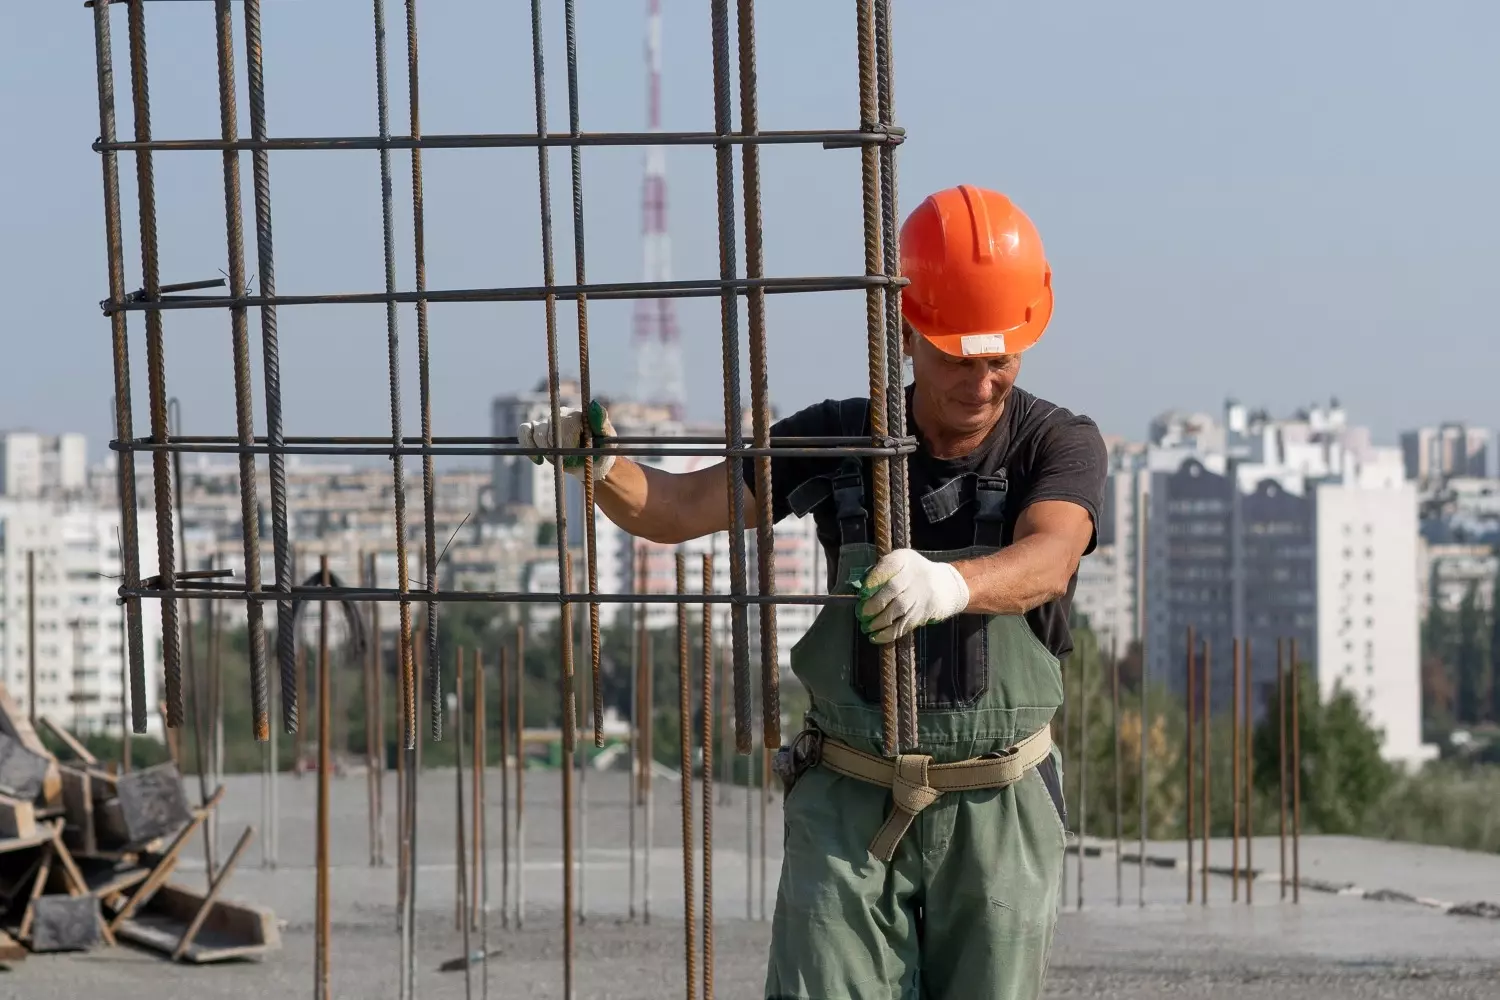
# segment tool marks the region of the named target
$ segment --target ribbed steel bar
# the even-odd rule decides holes
[[[681,839],[683,866],[685,968],[685,994],[688,1000],[694,1000],[697,994],[697,931],[695,915],[694,855],[692,829],[693,807],[693,734],[691,693],[693,673],[690,652],[688,606],[684,603],[677,606],[679,746]],[[676,593],[687,595],[686,554],[680,549],[675,554],[676,578]]]
[[[380,715],[380,703],[377,691],[377,680],[379,672],[380,633],[378,623],[378,603],[371,602],[368,607],[371,640],[366,649],[362,664],[364,707],[364,729],[363,736],[365,749],[369,866],[376,867],[379,863],[378,854],[379,822],[377,816],[380,778],[375,727]],[[362,552],[359,559],[361,586],[374,586],[375,558],[373,554],[367,556]]]
[[[743,448],[743,411],[741,401],[740,345],[737,298],[726,289],[721,296],[721,312],[725,442],[729,448]],[[735,732],[737,753],[748,754],[752,748],[747,608],[744,603],[731,603],[732,668],[735,688]],[[715,132],[726,134],[732,131],[728,0],[713,0],[711,10]],[[734,282],[736,270],[736,238],[734,222],[734,183],[732,151],[728,145],[718,145],[715,154],[720,269],[722,282]],[[745,480],[742,462],[725,462],[730,496],[730,529],[728,541],[730,564],[730,590],[735,599],[747,595],[745,538]]]
[[[515,866],[516,872],[515,925],[519,931],[524,926],[525,901],[525,830],[524,821],[526,752],[525,731],[526,639],[526,626],[524,620],[518,625],[516,633],[515,744],[516,768]]]
[[[315,983],[314,1000],[328,1000],[331,996],[330,948],[331,928],[330,865],[330,833],[331,707],[331,664],[329,652],[328,605],[327,600],[319,602],[317,677],[318,747],[316,833],[316,882]],[[331,583],[328,555],[320,556],[319,577],[322,587],[327,588]]]
[[[1294,904],[1300,904],[1300,843],[1301,821],[1301,777],[1302,765],[1300,731],[1300,680],[1301,674],[1297,639],[1294,635],[1288,642],[1291,676],[1291,718],[1292,754],[1291,758],[1292,778],[1292,896]]]
[[[575,277],[578,287],[586,286],[584,217],[582,176],[582,146],[574,144],[570,151]],[[590,602],[589,615],[593,740],[596,747],[604,747],[603,713],[604,707],[601,679],[601,637],[599,604]],[[586,575],[588,592],[592,593],[598,590],[598,580],[594,464],[593,459],[585,456],[583,471]],[[579,100],[576,15],[576,0],[565,0],[567,69],[570,135],[581,136]],[[580,386],[583,405],[586,409],[593,400],[592,389],[586,294],[576,298],[578,333]],[[585,418],[582,445],[593,447],[592,429]]]
[[[138,734],[147,732],[145,658],[140,597],[123,598],[120,632],[123,663],[121,717],[123,769],[129,772],[131,740],[127,729],[124,690],[129,689],[129,729]],[[109,304],[118,305],[125,301],[123,246],[118,155],[108,150],[101,157]],[[120,552],[123,591],[140,587],[139,535],[134,454],[127,451],[118,456],[117,482],[121,511]],[[112,142],[116,136],[116,115],[109,5],[101,2],[93,7],[93,19],[101,140]],[[112,406],[116,440],[122,442],[134,438],[132,413],[127,322],[123,312],[110,313],[113,383]],[[28,642],[28,655],[36,644]]]
[[[151,298],[159,294],[158,243],[153,161],[149,149],[136,152],[139,219],[144,297]],[[143,3],[130,4],[127,17],[135,135],[139,141],[150,141],[151,131],[149,84]],[[158,573],[165,589],[172,589],[177,572],[173,523],[171,471],[167,455],[159,452],[153,455],[153,490],[157,527]],[[184,719],[177,604],[174,598],[163,598],[161,608],[166,726],[173,729],[182,726]],[[148,314],[146,324],[149,408],[152,438],[164,442],[169,432],[165,378],[164,341],[161,316]]]
[[[1277,637],[1276,655],[1278,710],[1278,767],[1277,786],[1279,809],[1279,866],[1280,900],[1285,901],[1288,887],[1287,866],[1287,808],[1288,804],[1286,787],[1287,769],[1287,686],[1288,680],[1285,664],[1285,646],[1283,637]]]
[[[473,853],[475,906],[477,927],[480,933],[481,995],[488,1000],[488,919],[489,905],[487,817],[487,731],[484,675],[481,652],[476,648],[474,652],[474,800],[474,838]]]
[[[98,152],[171,151],[246,151],[377,150],[518,148],[573,146],[606,146],[696,145],[705,146],[763,145],[824,145],[834,149],[864,144],[881,145],[901,144],[905,136],[900,130],[770,130],[752,133],[686,131],[550,133],[540,137],[535,133],[495,133],[412,135],[285,137],[238,139],[160,139],[128,141],[102,138],[92,146]]]
[[[884,286],[871,284],[866,290],[867,347],[869,372],[870,429],[873,436],[884,437],[888,424]],[[864,254],[866,274],[883,277],[884,266],[882,241],[879,156],[874,146],[861,147]],[[862,127],[875,127],[879,117],[875,56],[875,22],[872,0],[860,0],[856,3],[859,80],[859,110]],[[879,648],[883,751],[887,756],[897,754],[900,742],[897,696],[896,646],[886,643]],[[877,556],[884,556],[892,550],[890,464],[876,461],[873,465],[873,527]]]
[[[706,599],[709,603],[751,605],[778,604],[812,606],[831,604],[853,604],[857,598],[852,595],[802,594],[749,595],[739,596],[720,594],[687,598],[675,594],[585,593],[549,593],[500,591],[440,590],[434,596],[441,603],[468,603],[575,604],[593,601],[617,604],[638,601],[659,604],[696,603]],[[281,600],[284,595],[279,591],[248,592],[233,584],[215,586],[212,581],[202,581],[196,587],[181,585],[170,591],[155,587],[121,588],[122,597],[168,597],[199,600],[250,599],[264,601]],[[407,598],[397,590],[336,587],[330,590],[330,600],[398,602]],[[288,592],[295,601],[323,593],[315,588],[297,587]]]
[[[1253,683],[1253,670],[1252,639],[1247,635],[1244,641],[1244,685],[1243,698],[1245,717],[1242,753],[1244,762],[1243,787],[1242,792],[1245,804],[1246,858],[1246,905],[1253,905],[1253,890],[1256,877],[1253,865],[1253,851],[1254,829],[1253,802],[1254,789],[1253,778],[1254,714],[1252,699]]]
[[[753,437],[756,448],[769,448],[771,415],[769,398],[764,289],[751,289],[747,295],[748,344],[751,379]],[[761,606],[759,616],[760,634],[763,747],[775,748],[780,746],[780,705],[776,615],[775,605]],[[764,277],[759,147],[753,143],[741,147],[744,194],[746,277],[753,280]],[[775,552],[770,458],[762,456],[755,459],[756,541],[759,594],[775,594]],[[758,107],[754,0],[738,0],[738,50],[741,129],[752,135],[758,130]]]
[[[644,607],[637,602],[629,605],[628,639],[630,646],[629,702],[627,738],[628,769],[629,779],[627,786],[628,828],[628,918],[633,922],[636,917],[637,881],[637,816],[641,802],[640,789],[640,726],[641,722],[639,678],[643,660],[642,649],[644,630]],[[639,543],[633,540],[631,544],[630,571],[637,591],[643,588],[645,577],[645,555]]]
[[[882,445],[861,444],[774,445],[770,448],[676,445],[657,447],[623,445],[602,447],[549,449],[548,454],[555,452],[561,457],[612,455],[647,457],[768,457],[772,458],[827,457],[832,453],[842,457],[875,457],[910,453],[916,447],[898,439],[893,443]],[[494,439],[499,443],[467,445],[436,439],[431,446],[419,444],[394,446],[388,442],[321,439],[318,443],[286,445],[278,450],[283,454],[315,454],[381,457],[390,455],[457,456],[534,456],[537,449],[516,444],[513,439]],[[168,440],[164,442],[138,440],[122,445],[112,441],[111,446],[115,451],[209,454],[256,454],[270,452],[270,446],[262,444],[244,446],[221,438],[216,441]]]
[[[1084,907],[1084,896],[1087,826],[1087,766],[1089,755],[1089,723],[1087,677],[1089,659],[1085,652],[1080,651],[1077,659],[1079,712],[1079,731],[1077,772],[1079,777],[1078,792],[1078,862],[1076,876],[1076,905],[1080,912]]]
[[[887,144],[879,147],[880,194],[884,274],[891,280],[884,293],[887,384],[887,430],[893,433],[904,433],[907,421],[903,371],[902,329],[899,278],[900,271],[898,193],[895,146]],[[875,0],[874,17],[878,118],[881,130],[892,128],[894,120],[894,91],[891,33],[891,0]],[[906,635],[896,643],[898,732],[902,749],[917,748],[917,689],[914,639]],[[910,547],[910,509],[906,457],[894,454],[886,459],[893,488],[891,503],[892,548]]]
[[[223,153],[223,167],[229,295],[236,298],[246,295],[246,282],[239,153],[228,149]],[[255,440],[247,310],[233,307],[230,318],[237,442],[249,447]],[[230,0],[214,0],[221,135],[227,142],[238,137],[232,9]],[[256,741],[269,740],[269,705],[263,608],[258,602],[246,601],[252,727]],[[255,459],[252,453],[241,453],[239,460],[240,505],[245,566],[243,576],[251,590],[261,589],[259,518]]]
[[[398,591],[405,595],[410,589],[407,544],[405,473],[400,447],[407,439],[402,436],[402,418],[398,311],[395,298],[387,298],[386,303],[387,356],[393,472],[393,503]],[[398,669],[402,688],[402,748],[410,750],[415,744],[417,727],[414,670],[410,653],[412,638],[412,615],[410,601],[402,600],[399,615]],[[395,296],[396,282],[392,170],[389,149],[381,146],[380,157],[385,290],[388,296]],[[389,112],[386,46],[385,0],[373,0],[378,122],[382,138],[389,135]]]
[[[293,603],[288,596],[292,587],[292,557],[288,520],[283,431],[277,315],[269,162],[266,150],[254,150],[252,158],[257,245],[257,281],[265,302],[260,302],[263,376],[264,380],[276,591],[282,595],[277,604],[277,643],[281,680],[283,727],[288,734],[297,732],[299,713],[295,672],[295,643]],[[247,74],[252,137],[264,140],[267,128],[260,0],[244,0]]]
[[[432,454],[423,454],[424,541],[426,588],[429,598],[426,608],[427,658],[431,737],[434,742],[442,739],[442,699],[441,662],[438,652],[439,627],[438,606],[433,596],[438,591],[437,568],[438,551],[435,524],[435,472]],[[416,290],[421,294],[426,288],[425,217],[421,149],[412,149],[411,162],[413,213],[413,248]],[[429,330],[426,298],[416,300],[421,430],[424,445],[430,447],[432,437]],[[407,56],[410,130],[413,136],[420,136],[419,51],[415,0],[406,0]]]
[[[1117,897],[1117,907],[1123,906],[1123,771],[1120,719],[1120,667],[1115,639],[1112,634],[1110,648],[1110,656],[1112,689],[1112,759],[1114,767],[1113,788],[1114,793],[1115,845],[1115,866]]]
[[[715,297],[733,298],[756,289],[771,294],[831,292],[888,287],[885,275],[835,276],[701,279],[675,279],[666,281],[593,283],[588,285],[516,286],[376,292],[360,292],[280,295],[262,285],[263,293],[232,298],[228,296],[163,296],[155,298],[128,297],[119,302],[103,301],[99,305],[106,314],[119,311],[154,313],[182,310],[340,304],[509,302],[573,300],[581,296],[603,300]],[[727,147],[720,151],[728,157]]]
[[[455,679],[453,720],[455,756],[455,803],[457,910],[464,956],[463,966],[466,1000],[473,1000],[473,968],[470,925],[468,870],[465,840],[465,788],[463,759],[464,755],[464,668],[465,650],[460,646],[455,652]]]
[[[574,994],[573,967],[574,952],[573,777],[572,757],[577,744],[572,605],[563,601],[560,610],[560,706],[562,725],[562,793],[563,955],[563,1000],[572,1000]],[[553,453],[554,513],[560,589],[563,593],[571,590],[571,560],[567,549],[566,481],[561,458]],[[538,146],[538,171],[544,284],[550,288],[555,282],[548,147]],[[548,376],[549,414],[552,428],[561,428],[559,358],[558,353],[556,296],[550,293],[545,296],[545,317]],[[547,134],[544,54],[540,0],[531,0],[532,59],[536,126],[538,136]],[[560,434],[554,434],[554,444],[560,443]]]
[[[499,701],[500,781],[501,817],[501,928],[508,928],[510,924],[511,901],[510,884],[511,854],[510,833],[511,829],[510,806],[510,765],[509,760],[512,750],[510,735],[510,693],[511,659],[509,646],[502,644],[499,649],[498,663]]]
[[[702,819],[702,922],[703,1000],[712,1000],[714,992],[713,873],[713,822],[714,792],[713,757],[714,715],[713,606],[706,603],[701,607],[701,689]],[[714,558],[710,552],[702,555],[703,593],[712,593],[714,573]]]
[[[1186,901],[1191,905],[1194,895],[1194,803],[1195,797],[1194,780],[1194,725],[1197,708],[1196,701],[1196,648],[1193,628],[1190,624],[1187,628],[1185,728],[1184,760],[1185,770],[1185,842],[1187,861]]]
[[[1202,811],[1202,831],[1201,904],[1207,906],[1208,900],[1210,839],[1212,819],[1211,780],[1211,678],[1212,674],[1211,647],[1211,638],[1205,637],[1202,641],[1202,717],[1201,724]]]
[[[1231,771],[1231,828],[1232,850],[1231,883],[1231,901],[1237,903],[1239,899],[1240,799],[1240,768],[1241,672],[1242,668],[1240,638],[1236,635],[1232,640],[1232,674]]]

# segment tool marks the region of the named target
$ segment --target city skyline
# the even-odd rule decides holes
[[[1487,378],[1497,352],[1486,332],[1500,195],[1488,182],[1500,145],[1470,122],[1480,115],[1499,8],[1466,3],[1449,19],[1352,3],[1263,6],[1252,20],[1181,1],[1079,17],[1063,8],[1011,9],[954,0],[951,14],[971,27],[959,37],[911,5],[896,5],[902,209],[926,192],[965,179],[1005,189],[1039,222],[1058,281],[1058,312],[1048,336],[1027,359],[1023,385],[1130,437],[1166,402],[1210,412],[1226,394],[1258,399],[1279,413],[1332,388],[1387,443],[1403,428],[1457,419],[1496,426]],[[43,96],[7,107],[8,122],[45,152],[0,163],[0,183],[31,196],[6,199],[0,224],[16,237],[0,249],[0,292],[14,305],[0,334],[10,351],[0,426],[74,427],[105,441],[109,383],[98,193],[97,112],[87,21],[74,8],[24,3],[0,45],[0,86]],[[498,151],[445,151],[428,157],[429,284],[472,288],[539,278],[535,158]],[[378,288],[381,279],[374,157],[352,152],[332,159],[272,154],[280,290]],[[427,132],[531,128],[529,41],[498,7],[434,4],[424,17],[423,97]],[[373,71],[366,46],[347,44],[342,16],[325,4],[272,4],[265,15],[269,127],[278,135],[368,130],[373,122]],[[383,324],[371,313],[282,310],[286,433],[364,433],[385,423]],[[838,151],[770,149],[764,159],[766,269],[775,275],[860,271],[858,156]],[[435,430],[470,435],[485,425],[490,397],[522,388],[544,370],[539,304],[432,308]],[[762,127],[847,127],[857,118],[846,16],[835,9],[777,10],[760,10]],[[785,410],[861,390],[862,300],[857,293],[772,298],[768,306],[771,396]],[[223,265],[222,194],[216,160],[192,156],[158,164],[164,279],[211,278]],[[638,129],[643,119],[639,3],[603,8],[580,25],[582,115],[585,129]],[[151,8],[152,37],[174,56],[153,61],[153,121],[158,136],[217,134],[214,94],[174,83],[212,76],[208,8],[183,4]],[[583,160],[591,279],[638,279],[640,150],[589,150]],[[177,314],[167,320],[168,374],[196,431],[232,428],[227,321]],[[706,9],[670,0],[664,3],[664,126],[701,129],[711,123]],[[674,273],[701,276],[716,260],[711,152],[686,148],[672,152]],[[714,300],[680,303],[690,419],[716,414],[719,324]],[[619,391],[629,370],[630,304],[593,303],[594,372],[601,389]],[[1009,98],[988,74],[990,38],[1028,38],[1009,55],[1013,79],[1036,81],[1023,102]],[[572,269],[565,151],[553,151],[559,275]],[[566,123],[559,11],[548,9],[550,116]],[[1391,194],[1420,202],[1418,239],[1391,239]],[[409,191],[396,184],[400,283],[409,286]],[[996,126],[975,129],[976,96],[992,92],[1005,113]],[[576,349],[571,308],[558,309],[565,362]],[[407,373],[415,369],[414,321],[401,312]],[[132,327],[132,369],[145,368],[140,327]],[[133,190],[124,206],[127,245],[134,239]],[[404,78],[393,76],[392,107],[404,106]],[[136,288],[139,260],[127,253],[127,283]],[[146,425],[143,391],[134,401],[138,429]],[[1438,369],[1414,357],[1465,359]]]

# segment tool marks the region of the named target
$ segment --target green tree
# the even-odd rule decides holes
[[[1331,834],[1357,834],[1365,832],[1369,820],[1397,775],[1380,754],[1381,734],[1367,722],[1353,694],[1340,686],[1326,702],[1320,702],[1314,671],[1304,665],[1297,700],[1297,733],[1294,741],[1291,690],[1287,690],[1287,730],[1285,746],[1287,766],[1286,794],[1290,803],[1293,792],[1292,760],[1296,744],[1300,741],[1302,822],[1304,832]],[[1272,707],[1254,733],[1255,785],[1275,806],[1281,750],[1278,709],[1281,692],[1277,690],[1269,703]],[[1272,819],[1264,808],[1258,810],[1263,821]]]

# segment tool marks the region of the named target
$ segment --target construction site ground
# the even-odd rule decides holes
[[[1500,975],[1500,920],[1446,912],[1446,904],[1500,902],[1500,857],[1347,838],[1304,838],[1301,906],[1279,900],[1277,838],[1257,838],[1255,905],[1233,904],[1228,875],[1210,874],[1208,905],[1186,903],[1185,847],[1179,842],[1148,843],[1145,907],[1138,900],[1137,844],[1124,844],[1123,905],[1117,905],[1114,841],[1085,840],[1084,904],[1078,909],[1077,855],[1069,858],[1065,909],[1060,919],[1047,995],[1126,998],[1167,996],[1290,1000],[1392,997],[1493,998]],[[261,868],[259,846],[251,847],[227,895],[270,906],[283,922],[283,949],[260,962],[203,967],[175,966],[125,946],[25,962],[0,973],[0,997],[175,1000],[304,995],[313,979],[315,776],[280,777],[279,867]],[[582,923],[576,930],[577,997],[622,1000],[683,995],[681,824],[676,781],[656,781],[650,924],[628,920],[630,865],[624,774],[592,772],[589,776]],[[332,977],[334,997],[394,997],[397,973],[394,775],[387,775],[386,868],[369,868],[365,777],[353,773],[332,782]],[[490,930],[489,996],[548,998],[561,996],[559,779],[556,772],[531,771],[526,786],[525,929],[501,927],[500,779],[488,774]],[[759,872],[747,881],[745,791],[737,787],[716,804],[714,849],[715,995],[728,1000],[759,998],[770,924],[759,920]],[[420,783],[418,997],[464,997],[463,973],[438,971],[439,964],[462,955],[462,937],[454,922],[455,857],[454,773],[426,771]],[[231,776],[221,812],[221,847],[226,850],[246,824],[260,826],[260,777]],[[780,851],[780,810],[774,795],[766,814],[768,846],[767,910],[773,906]],[[202,885],[201,839],[177,876],[189,884]],[[1210,870],[1231,865],[1230,843],[1211,843]],[[480,968],[475,966],[475,996],[480,996]],[[759,830],[758,803],[750,823]]]

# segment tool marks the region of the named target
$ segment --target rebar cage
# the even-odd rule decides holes
[[[269,692],[263,602],[275,601],[283,728],[298,729],[293,605],[306,599],[399,602],[405,747],[414,747],[417,727],[411,603],[424,602],[430,626],[444,601],[560,602],[563,636],[570,636],[573,604],[589,604],[592,671],[599,671],[601,602],[684,602],[687,596],[598,592],[592,464],[600,442],[549,450],[553,458],[584,456],[586,586],[576,590],[571,576],[561,464],[553,462],[560,593],[439,591],[433,505],[436,456],[536,454],[511,438],[438,436],[432,431],[428,303],[539,301],[545,303],[549,402],[554,422],[559,414],[558,301],[575,302],[582,397],[590,400],[588,300],[713,296],[720,298],[725,433],[721,442],[698,438],[692,454],[755,458],[757,586],[747,581],[745,479],[740,461],[724,462],[730,485],[730,594],[693,595],[692,602],[729,604],[736,750],[752,750],[748,609],[759,606],[763,745],[774,749],[780,741],[775,604],[849,600],[824,594],[775,594],[770,489],[772,455],[811,454],[873,456],[875,542],[882,553],[907,544],[908,514],[904,488],[905,456],[914,446],[906,430],[901,368],[895,153],[903,135],[893,122],[890,0],[856,0],[859,88],[858,127],[817,131],[761,130],[758,120],[753,0],[737,2],[737,54],[730,51],[729,0],[712,1],[713,129],[695,132],[600,133],[583,131],[578,96],[575,2],[566,0],[568,130],[551,132],[547,120],[541,1],[530,4],[536,129],[534,133],[424,135],[421,130],[416,0],[405,2],[409,134],[391,133],[387,82],[385,0],[373,0],[378,136],[272,136],[266,114],[261,0],[241,2],[251,137],[238,128],[233,4],[214,0],[221,135],[215,139],[157,139],[151,131],[146,0],[93,0],[100,120],[109,292],[101,306],[110,323],[114,359],[115,436],[123,526],[121,598],[127,610],[132,728],[146,731],[143,599],[160,601],[166,725],[184,725],[178,601],[243,599],[247,605],[254,737],[269,739]],[[591,285],[585,278],[582,147],[656,145],[711,145],[715,152],[720,278]],[[535,287],[428,288],[425,275],[422,158],[425,148],[533,147],[537,150],[544,283]],[[385,287],[381,292],[277,295],[269,151],[377,150],[382,187]],[[765,295],[864,289],[872,424],[869,439],[773,440],[769,433]],[[366,437],[288,436],[283,425],[277,310],[311,303],[385,305],[392,434]],[[399,577],[394,588],[296,586],[288,534],[287,454],[388,455],[393,463],[395,549]],[[763,273],[759,152],[766,143],[805,143],[860,149],[865,272],[842,276],[776,277]],[[224,183],[227,293],[208,293],[224,281],[165,283],[161,277],[152,161],[157,152],[221,150]],[[184,436],[170,427],[162,331],[169,312],[206,309],[229,313],[235,393],[235,435]],[[232,571],[179,570],[173,530],[173,457],[188,452],[238,455],[244,558],[243,580],[226,580]],[[887,750],[913,742],[915,726],[910,644],[882,650]],[[548,150],[562,145],[570,150],[575,276],[571,285],[556,282]],[[393,234],[391,150],[411,151],[415,287],[398,289]],[[399,352],[401,305],[415,305],[421,436],[403,436]],[[125,289],[119,171],[122,152],[134,161],[138,193],[142,288]],[[151,455],[159,576],[141,580],[135,486],[136,455]],[[422,456],[425,584],[408,579],[405,455]],[[132,424],[127,319],[133,312],[144,316],[150,434],[137,437]],[[117,135],[110,13],[125,6],[134,139]],[[261,580],[255,466],[260,454],[268,462],[274,577],[268,587]],[[248,294],[240,194],[242,152],[250,153],[258,293]],[[252,311],[260,321],[266,435],[255,435],[249,328]],[[561,642],[564,745],[576,744],[573,649]],[[748,446],[742,431],[740,300],[745,301],[753,433]],[[608,442],[615,455],[650,455],[681,438],[632,437]],[[436,627],[426,628],[429,695],[442,690]],[[441,739],[441,698],[432,697],[431,737]],[[739,122],[734,122],[730,73],[738,68]],[[743,193],[734,191],[734,147],[740,150]],[[743,214],[744,274],[740,272],[736,216]]]

